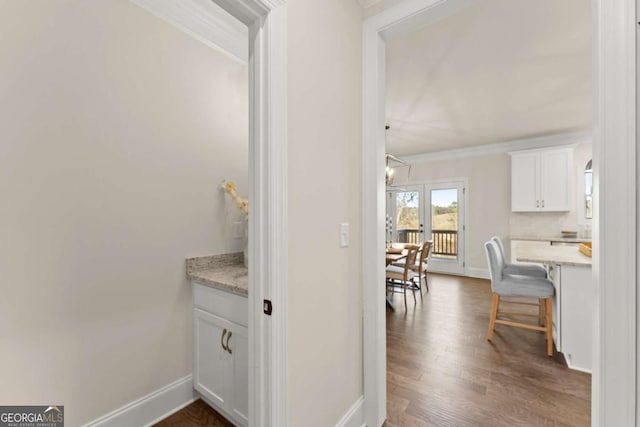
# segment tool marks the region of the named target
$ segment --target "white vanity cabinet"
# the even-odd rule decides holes
[[[573,162],[573,148],[557,148],[555,149],[530,150],[511,152],[511,182],[512,212],[537,212],[570,211],[570,169]]]
[[[193,319],[194,325],[194,373],[193,378],[194,388],[202,395],[205,400],[236,425],[248,426],[248,302],[246,297],[199,284],[193,283],[194,301]]]

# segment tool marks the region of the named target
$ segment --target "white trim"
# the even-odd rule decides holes
[[[486,279],[490,280],[490,274],[488,270],[489,269],[467,267],[467,271],[466,276],[469,277],[475,278]]]
[[[384,233],[385,195],[384,168],[385,150],[384,131],[385,115],[384,103],[385,59],[385,46],[378,29],[370,19],[363,24],[363,121],[362,226],[363,337],[363,364],[364,404],[365,424],[370,427],[379,427],[384,423],[386,416],[386,338],[384,332],[386,324],[385,313],[385,303],[378,297],[384,295],[377,284],[384,283],[384,261],[383,256],[385,244]]]
[[[590,132],[582,133],[566,133],[543,137],[520,139],[498,143],[434,152],[407,156],[402,156],[401,159],[411,164],[423,163],[440,161],[452,159],[457,159],[495,155],[507,153],[520,150],[537,149],[571,145],[582,143],[590,141],[592,137]]]
[[[287,202],[287,126],[286,36],[287,18],[285,2],[278,0],[217,0],[221,6],[245,22],[255,18],[250,27],[250,115],[252,119],[250,127],[250,197],[249,232],[249,281],[251,288],[249,295],[249,425],[259,427],[287,427],[287,279],[288,263]],[[263,299],[269,299],[272,303],[273,311],[270,317],[263,313]]]
[[[638,266],[637,233],[638,209],[636,191],[638,186],[636,139],[636,0],[592,0],[592,34],[594,105],[594,181],[595,185],[593,239],[595,243],[593,270],[596,285],[593,371],[592,384],[592,423],[596,426],[630,426],[636,424],[636,410],[640,405],[636,364],[640,344],[636,338],[638,294],[636,290]],[[363,341],[365,408],[365,419],[370,427],[380,426],[384,420],[386,403],[384,306],[380,307],[378,283],[382,283],[382,250],[384,242],[384,129],[385,57],[383,35],[408,29],[425,15],[438,19],[467,3],[463,0],[407,0],[366,20],[363,29],[363,275]]]
[[[592,389],[592,423],[597,426],[631,426],[637,423],[637,321],[637,222],[637,168],[636,123],[637,119],[636,88],[637,69],[636,52],[637,17],[635,0],[594,0],[593,19],[595,31],[593,35],[594,137],[593,175],[594,179],[594,219],[593,223],[594,249],[593,266],[595,289],[595,326]]]
[[[188,405],[194,401],[196,396],[193,389],[192,382],[192,375],[188,375],[145,396],[121,407],[97,419],[86,424],[85,427],[127,427],[150,426],[174,413]]]
[[[364,418],[364,396],[360,396],[356,401],[343,416],[336,425],[336,427],[365,427]]]
[[[129,0],[133,3],[141,7],[200,41],[208,46],[225,54],[235,60],[245,64],[248,62],[248,28],[241,22],[225,11],[213,1],[207,0]]]

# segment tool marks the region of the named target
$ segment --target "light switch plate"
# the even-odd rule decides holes
[[[340,223],[339,232],[340,247],[342,248],[350,246],[349,245],[349,233],[350,235],[349,228],[349,223]]]

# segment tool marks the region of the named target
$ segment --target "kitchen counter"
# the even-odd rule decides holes
[[[583,243],[592,241],[592,239],[590,238],[572,237],[570,238],[559,236],[510,236],[510,240],[533,241],[560,242],[571,243]]]
[[[529,262],[547,264],[556,264],[576,266],[591,266],[593,260],[580,252],[576,246],[549,246],[541,247],[524,247],[519,250],[516,260],[522,262]]]
[[[192,281],[200,284],[246,297],[248,294],[248,270],[243,264],[243,253],[228,254],[190,258],[186,259],[186,270],[187,278]]]

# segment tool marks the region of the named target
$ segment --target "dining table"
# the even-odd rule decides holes
[[[385,251],[386,265],[387,266],[402,259],[406,258],[407,254],[405,250],[399,251],[387,248]],[[387,288],[386,277],[385,279],[385,288],[386,306],[393,311],[395,311],[395,307],[391,298],[387,292]]]

